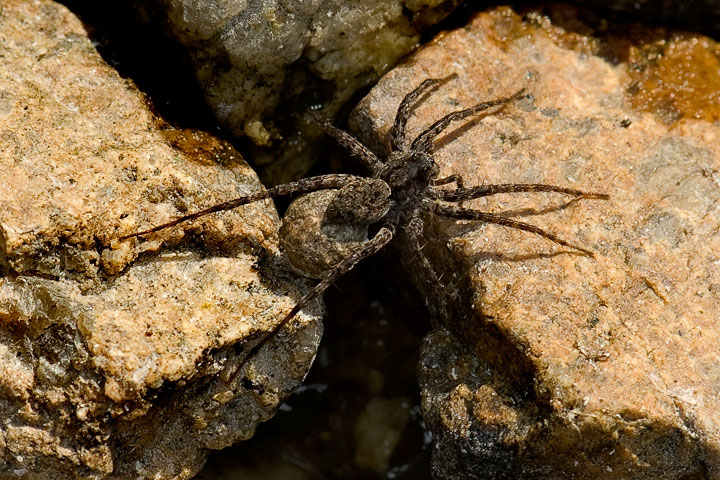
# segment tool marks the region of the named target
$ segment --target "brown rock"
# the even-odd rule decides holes
[[[256,176],[233,149],[204,133],[173,131],[155,121],[138,90],[102,62],[77,19],[64,8],[48,1],[9,0],[2,4],[0,38],[3,59],[0,70],[0,404],[0,478],[189,478],[199,469],[209,449],[217,449],[251,436],[258,423],[270,417],[284,397],[302,380],[314,356],[321,329],[318,317],[304,314],[250,360],[234,385],[223,383],[258,336],[274,327],[305,289],[303,284],[283,273],[287,268],[278,250],[279,219],[270,202],[260,202],[141,240],[117,241],[120,236],[166,221],[186,212],[262,188]]]
[[[590,259],[529,233],[491,225],[427,218],[425,251],[451,288],[430,294],[452,296],[465,281],[469,289],[446,321],[450,332],[438,331],[428,338],[420,366],[425,416],[436,437],[435,472],[439,478],[688,478],[697,475],[720,477],[720,364],[717,353],[719,327],[720,195],[720,80],[717,44],[703,36],[637,27],[629,31],[599,22],[585,23],[576,9],[564,6],[518,14],[507,8],[476,15],[466,28],[441,35],[385,77],[356,110],[352,121],[361,138],[376,149],[388,148],[388,132],[401,97],[426,78],[459,74],[417,105],[408,126],[410,139],[448,112],[527,88],[528,96],[500,111],[453,126],[437,140],[435,157],[443,175],[461,174],[467,186],[491,183],[543,183],[609,193],[612,199],[571,202],[557,194],[513,194],[468,201],[463,206],[501,213],[541,227],[596,253]]]

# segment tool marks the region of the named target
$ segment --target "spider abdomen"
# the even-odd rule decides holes
[[[384,180],[373,178],[359,178],[339,189],[326,210],[325,215],[326,223],[337,224],[361,224],[368,225],[378,221],[383,218],[390,208],[391,188]]]
[[[307,277],[320,279],[353,251],[368,240],[368,224],[334,223],[328,219],[327,211],[340,190],[322,190],[301,196],[292,202],[285,213],[280,231],[280,246],[287,255],[292,265]]]

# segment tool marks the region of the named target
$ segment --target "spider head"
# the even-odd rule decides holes
[[[436,177],[439,172],[439,168],[431,155],[423,152],[413,152],[411,161],[408,169],[411,170],[411,175],[424,183],[428,183],[432,178]]]
[[[392,189],[401,189],[420,184],[426,184],[438,174],[438,167],[431,156],[423,152],[411,151],[409,152],[397,151],[390,155],[384,167],[379,174],[380,178],[384,179]]]

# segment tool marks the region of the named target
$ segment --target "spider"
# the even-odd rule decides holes
[[[318,120],[322,129],[359,161],[368,172],[368,176],[341,174],[320,175],[276,186],[267,190],[230,200],[143,231],[124,236],[120,240],[147,235],[216,212],[229,210],[255,201],[291,194],[310,194],[298,198],[290,205],[283,221],[284,227],[293,205],[316,192],[332,192],[328,200],[313,203],[310,208],[322,208],[320,226],[326,236],[345,227],[357,226],[365,237],[350,250],[322,245],[327,254],[322,260],[303,257],[303,252],[308,250],[307,245],[298,245],[289,240],[284,242],[281,228],[281,244],[295,266],[304,269],[297,264],[306,264],[305,275],[320,278],[319,283],[302,297],[277,325],[252,348],[230,376],[226,383],[231,385],[246,362],[300,311],[360,261],[375,254],[389,244],[399,229],[404,229],[406,238],[425,277],[435,286],[442,287],[441,280],[422,250],[423,214],[429,213],[453,219],[478,221],[500,225],[536,234],[560,245],[571,248],[583,255],[593,257],[591,251],[568,242],[536,226],[495,214],[455,205],[451,203],[503,193],[532,192],[554,192],[585,199],[609,199],[608,195],[543,184],[492,184],[466,188],[458,174],[438,179],[438,168],[432,156],[434,139],[452,123],[495,107],[502,107],[523,97],[525,88],[508,97],[479,103],[472,107],[452,112],[433,123],[408,144],[406,137],[406,127],[411,108],[421,95],[433,91],[457,75],[447,77],[426,79],[404,97],[399,106],[390,134],[391,152],[384,158],[379,158],[351,135],[322,120]],[[371,225],[376,226],[375,234],[368,240],[366,228]],[[314,261],[316,265],[308,270],[307,265]]]

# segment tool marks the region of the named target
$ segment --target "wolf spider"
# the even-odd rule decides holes
[[[503,106],[522,97],[525,89],[505,98],[480,103],[472,107],[449,113],[429,126],[408,145],[406,138],[406,126],[412,104],[424,93],[433,91],[456,75],[427,79],[404,97],[398,109],[390,134],[391,153],[384,158],[379,158],[351,135],[324,121],[319,121],[321,127],[364,166],[370,175],[329,174],[312,177],[284,184],[222,203],[140,232],[125,236],[120,239],[147,235],[216,212],[225,211],[259,200],[291,194],[305,194],[328,189],[336,191],[325,212],[321,212],[323,224],[377,226],[376,234],[333,264],[323,266],[324,271],[319,274],[320,282],[302,297],[280,322],[253,347],[230,376],[227,385],[232,383],[246,362],[302,309],[319,296],[335,281],[362,260],[377,253],[391,241],[399,228],[404,229],[411,248],[426,280],[439,287],[443,286],[440,279],[422,250],[421,239],[423,228],[422,213],[429,212],[438,216],[461,220],[473,220],[505,226],[539,235],[557,244],[571,248],[587,256],[593,256],[591,251],[568,242],[536,226],[495,214],[448,204],[503,193],[532,192],[554,192],[587,199],[607,199],[609,195],[544,184],[493,184],[465,188],[459,175],[437,178],[439,169],[432,156],[434,139],[452,123],[494,107]],[[455,188],[437,188],[454,183]]]

